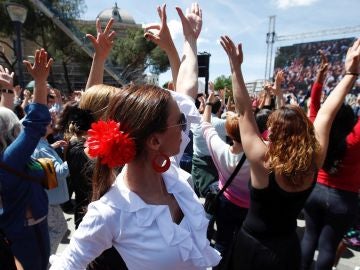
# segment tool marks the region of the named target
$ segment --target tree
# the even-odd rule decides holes
[[[228,89],[232,89],[232,81],[231,76],[226,77],[225,75],[220,75],[222,76],[217,77],[214,82],[214,86],[215,90],[223,89],[228,88]]]
[[[28,9],[27,18],[22,28],[22,34],[24,38],[33,42],[47,51],[50,55],[52,57],[59,59],[66,59],[65,63],[73,58],[68,56],[81,54],[80,50],[75,46],[71,39],[64,35],[50,19],[38,10],[27,0],[15,0],[12,2],[17,2],[27,7]],[[53,13],[65,22],[67,22],[71,28],[70,23],[80,16],[80,15],[85,9],[84,0],[49,0],[41,2],[51,9]],[[14,35],[14,28],[5,8],[5,4],[6,0],[0,0],[0,4],[4,7],[0,9],[0,17],[5,18],[0,25],[0,37],[5,38]],[[0,56],[9,67],[13,70],[17,60],[13,61],[8,60],[5,55],[0,53]],[[15,56],[15,50],[11,44],[7,44],[3,39],[1,43],[13,50]],[[66,82],[67,72],[66,67],[62,61],[64,69],[65,79]],[[53,81],[51,74],[49,80]]]
[[[122,72],[121,76],[124,81],[129,82],[131,81],[138,82],[143,80],[145,70],[148,68],[155,74],[159,74],[166,71],[169,67],[169,62],[165,53],[153,43],[146,40],[143,36],[144,34],[143,29],[128,29],[126,38],[116,40],[111,56],[111,62],[122,67]]]
[[[225,91],[225,97],[227,100],[227,97],[232,97],[232,81],[231,76],[226,77],[225,75],[220,75],[222,76],[217,77],[214,82],[214,88],[215,90],[219,90],[224,89]]]

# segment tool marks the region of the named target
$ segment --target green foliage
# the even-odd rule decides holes
[[[22,34],[25,39],[35,42],[38,46],[46,49],[50,55],[57,62],[65,65],[71,62],[76,62],[81,63],[85,72],[87,73],[92,60],[66,35],[47,17],[34,7],[29,0],[14,0],[14,2],[18,2],[28,8],[27,18],[22,28]],[[145,71],[148,67],[154,73],[158,74],[166,71],[169,67],[169,63],[166,54],[154,44],[144,38],[142,29],[128,29],[126,38],[118,38],[115,43],[109,61],[116,65],[122,67],[123,72],[122,76],[124,81],[136,81],[142,78]],[[49,8],[71,29],[73,28],[69,23],[76,23],[76,18],[79,18],[86,8],[84,0],[47,0],[43,3]],[[8,37],[14,35],[15,30],[6,10],[4,3],[9,0],[0,0],[0,18],[3,18],[0,27],[0,37]],[[83,26],[80,29],[82,33],[90,33],[96,36],[96,30],[95,25],[93,27]],[[13,67],[15,63],[8,63]],[[8,46],[12,47],[13,43]],[[0,57],[5,57],[0,54]]]
[[[215,90],[226,89],[224,88],[231,89],[232,89],[232,81],[231,76],[226,77],[225,75],[221,75],[221,76],[216,78],[214,82],[214,86]]]
[[[123,67],[123,71],[122,76],[125,81],[138,81],[142,79],[144,71],[149,67],[154,74],[158,74],[165,71],[169,68],[169,63],[166,54],[152,42],[146,40],[143,36],[143,29],[128,29],[126,38],[117,39],[114,45],[111,56],[111,61],[115,64]]]
[[[222,76],[217,77],[214,82],[214,89],[216,90],[225,89],[225,99],[229,98],[227,97],[232,97],[232,81],[231,76],[226,77],[225,75],[220,75]]]
[[[169,60],[167,56],[164,52],[160,47],[156,47],[151,51],[149,59],[150,68],[152,73],[159,74],[165,72],[169,69],[169,64],[170,66]]]

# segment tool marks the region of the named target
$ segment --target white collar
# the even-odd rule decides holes
[[[123,182],[124,170],[118,176],[114,184],[109,191],[100,200],[104,203],[110,206],[127,212],[131,212],[135,214],[137,221],[137,225],[143,227],[150,227],[155,221],[165,242],[170,246],[178,245],[183,261],[192,260],[193,264],[199,266],[215,265],[220,259],[218,252],[211,248],[206,238],[206,234],[208,223],[204,210],[196,195],[192,190],[187,180],[191,175],[172,164],[167,172],[162,174],[166,187],[168,192],[173,194],[183,212],[184,216],[183,220],[180,225],[172,224],[174,226],[169,226],[169,220],[162,213],[169,210],[166,205],[151,205],[147,204],[135,193],[130,190]],[[184,223],[187,223],[187,229],[183,229]]]

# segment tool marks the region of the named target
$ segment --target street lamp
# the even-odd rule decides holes
[[[6,8],[9,15],[15,27],[16,33],[16,52],[18,71],[19,85],[20,83],[21,88],[24,88],[24,79],[22,69],[22,58],[21,37],[21,29],[22,25],[25,21],[27,16],[27,11],[28,11],[26,7],[17,3],[13,3],[9,2],[7,3],[6,4]]]

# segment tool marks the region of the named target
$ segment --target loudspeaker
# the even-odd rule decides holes
[[[198,61],[198,77],[205,77],[205,94],[208,95],[208,89],[209,76],[209,72],[210,56],[212,55],[206,52],[202,52],[197,55]]]

